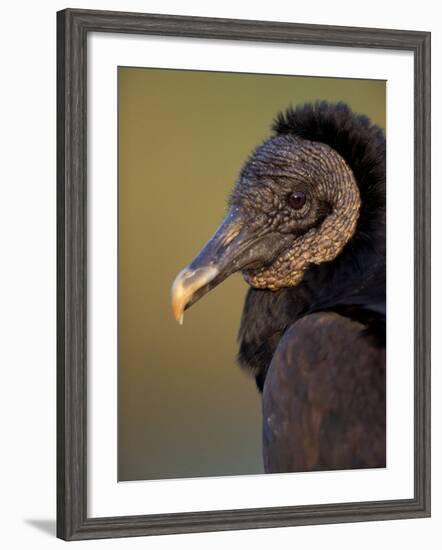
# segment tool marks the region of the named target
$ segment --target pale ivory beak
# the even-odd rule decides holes
[[[175,319],[181,324],[183,324],[183,316],[186,306],[199,289],[206,286],[218,275],[219,271],[216,267],[212,266],[202,267],[194,269],[188,267],[184,268],[177,276],[174,281],[171,290],[172,308]]]

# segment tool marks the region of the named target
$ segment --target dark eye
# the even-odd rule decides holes
[[[295,191],[297,192],[292,192],[288,197],[288,202],[291,208],[299,210],[303,207],[306,201],[306,194],[300,191]]]

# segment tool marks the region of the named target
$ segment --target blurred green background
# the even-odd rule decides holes
[[[237,350],[236,339],[246,287],[240,275],[234,275],[188,311],[181,327],[172,318],[169,290],[176,273],[193,258],[215,229],[225,213],[226,199],[248,154],[269,135],[271,122],[277,113],[290,105],[320,99],[347,101],[354,111],[366,114],[376,123],[385,128],[386,106],[386,87],[384,81],[282,76],[119,67],[118,72],[119,129],[119,251],[118,412],[119,480],[151,479],[262,473],[260,398],[253,380],[234,363]]]

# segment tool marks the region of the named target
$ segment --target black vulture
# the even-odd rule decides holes
[[[283,472],[386,467],[385,320],[386,316],[385,133],[366,116],[353,113],[345,103],[321,102],[303,104],[279,114],[273,124],[273,135],[255,150],[243,167],[229,200],[227,216],[212,238],[190,264],[178,274],[172,287],[172,304],[175,317],[182,323],[183,311],[233,273],[240,271],[249,286],[239,331],[239,365],[253,372],[262,395],[263,427],[263,458],[266,472]]]

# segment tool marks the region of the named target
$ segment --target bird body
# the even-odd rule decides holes
[[[268,370],[263,396],[263,454],[265,469],[269,472],[282,472],[344,469],[385,466],[385,348],[372,345],[365,335],[366,324],[331,311],[310,314],[295,322],[286,332],[279,343]]]
[[[266,473],[385,466],[385,282],[386,276],[385,247],[385,137],[383,131],[364,116],[353,114],[346,105],[322,102],[289,109],[278,117],[273,126],[275,135],[255,150],[243,169],[230,199],[228,216],[212,239],[190,265],[178,275],[173,288],[174,308],[177,316],[233,272],[240,271],[251,287],[246,296],[239,333],[238,364],[254,374],[263,402],[263,456]]]

